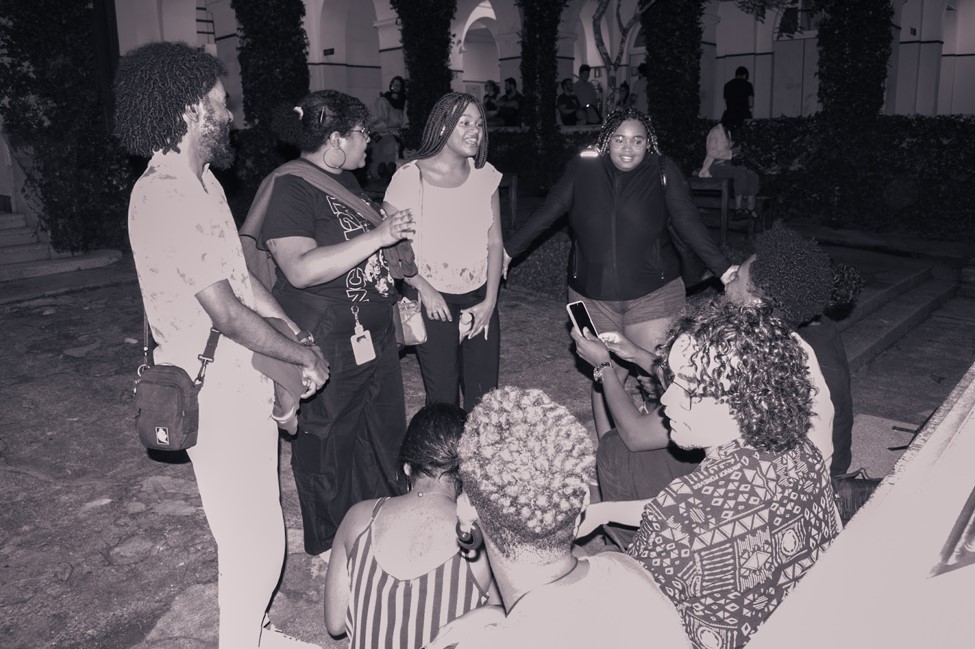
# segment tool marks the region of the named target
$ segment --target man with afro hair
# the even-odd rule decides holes
[[[852,434],[853,414],[848,360],[836,323],[825,314],[838,306],[837,302],[852,303],[856,298],[862,285],[858,272],[852,268],[834,264],[826,252],[814,241],[777,223],[773,228],[756,237],[754,254],[741,264],[735,277],[726,286],[725,291],[730,300],[740,304],[763,304],[768,306],[799,335],[810,348],[825,381],[834,413],[828,433],[833,452],[831,457],[823,452],[832,476],[844,474],[849,468],[852,457]]]
[[[313,647],[265,626],[266,612],[282,570],[286,546],[278,477],[278,432],[271,417],[274,397],[273,384],[251,365],[256,352],[300,367],[307,397],[328,379],[328,367],[318,347],[301,345],[271,327],[264,317],[281,318],[296,335],[299,329],[247,270],[237,232],[222,188],[209,169],[210,164],[230,164],[229,127],[233,117],[226,105],[227,95],[220,78],[227,71],[217,58],[183,43],[155,42],[137,48],[121,58],[115,82],[117,138],[133,154],[152,158],[132,191],[129,207],[129,235],[148,323],[156,343],[154,362],[178,366],[195,377],[212,327],[222,333],[199,396],[199,442],[188,450],[208,522],[218,548],[219,648]]]

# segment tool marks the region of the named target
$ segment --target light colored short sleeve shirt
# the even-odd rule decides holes
[[[393,177],[385,195],[385,201],[399,209],[411,209],[418,225],[413,245],[419,274],[439,291],[454,294],[468,293],[482,286],[487,279],[488,233],[494,221],[491,199],[503,176],[488,162],[480,170],[474,167],[473,160],[469,160],[469,176],[463,184],[455,188],[441,188],[422,181],[416,163],[412,162],[399,169]]]
[[[459,649],[516,648],[552,647],[562,649],[586,649],[600,647],[657,647],[671,649],[682,649],[691,647],[675,607],[662,594],[650,575],[632,558],[619,553],[603,553],[579,560],[588,564],[588,571],[581,580],[561,588],[543,586],[523,596],[508,613],[504,620],[458,645]]]
[[[832,433],[833,429],[834,409],[829,390],[821,370],[819,362],[814,351],[797,333],[793,332],[792,336],[800,344],[807,356],[807,363],[808,377],[813,386],[812,401],[812,415],[810,419],[810,428],[807,435],[820,452],[823,458],[825,466],[829,467],[833,453]]]
[[[227,280],[236,296],[244,305],[253,308],[254,296],[235,225],[222,188],[208,168],[199,179],[174,153],[164,154],[157,152],[150,161],[147,170],[134,186],[129,203],[129,236],[141,290],[153,337],[158,346],[154,352],[155,362],[180,366],[195,378],[200,366],[197,356],[204,350],[212,321],[196,297],[197,293],[222,280]],[[215,354],[215,362],[208,368],[205,388],[214,383],[234,385],[253,398],[266,399],[270,408],[273,398],[272,385],[250,365],[254,353],[222,335]]]

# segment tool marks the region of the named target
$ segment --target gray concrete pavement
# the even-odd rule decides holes
[[[141,307],[132,264],[125,262],[94,270],[0,284],[0,387],[5,405],[0,416],[0,493],[6,510],[0,528],[0,611],[0,647],[112,648],[215,647],[216,552],[205,522],[189,463],[162,463],[145,455],[131,429],[131,385],[140,354]],[[887,473],[900,454],[887,448],[905,444],[911,433],[942,401],[975,358],[975,299],[954,298],[853,376],[856,440],[853,466],[866,466],[875,476]],[[588,370],[578,366],[570,347],[562,302],[509,288],[502,292],[503,382],[546,389],[590,426]],[[322,583],[326,564],[301,552],[300,517],[290,467],[290,446],[283,441],[281,456],[282,496],[289,541],[288,563],[271,614],[277,625],[295,636],[330,647],[344,647],[346,641],[329,639],[322,622]],[[877,286],[887,270],[901,268],[908,257],[866,253],[840,245],[837,254],[862,263]],[[422,405],[422,387],[413,354],[402,359],[410,414]]]

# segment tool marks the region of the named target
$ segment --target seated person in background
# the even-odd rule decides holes
[[[573,85],[571,79],[567,78],[562,80],[560,86],[561,92],[557,98],[557,107],[562,124],[568,126],[573,126],[579,123],[581,117],[584,124],[585,117],[578,99],[575,95]]]
[[[741,647],[782,601],[840,531],[840,521],[828,472],[819,452],[807,437],[812,411],[805,354],[789,328],[765,308],[711,302],[685,314],[670,332],[666,370],[670,384],[661,398],[674,442],[684,448],[703,448],[707,457],[694,472],[669,484],[656,498],[645,501],[599,503],[588,508],[581,534],[609,521],[641,525],[627,554],[640,560],[679,610],[692,643],[700,649]]]
[[[733,144],[732,133],[744,123],[736,118],[731,111],[725,110],[720,122],[709,131],[706,142],[706,157],[698,175],[703,178],[712,177],[729,177],[733,179],[733,183],[736,217],[757,218],[756,199],[759,189],[759,177],[756,172],[740,164],[734,158],[740,154],[740,147]]]
[[[502,118],[498,117],[498,106],[500,91],[498,84],[492,80],[487,80],[484,85],[484,90],[483,103],[485,119],[486,123],[490,126],[503,126],[504,122]]]
[[[829,434],[833,452],[831,458],[824,450],[823,454],[832,476],[848,472],[852,456],[852,434],[853,416],[849,366],[844,346],[835,322],[823,313],[841,303],[850,304],[856,300],[863,283],[855,269],[833,265],[828,255],[813,241],[777,223],[772,229],[756,237],[754,254],[744,261],[724,290],[729,299],[740,304],[763,304],[771,307],[774,313],[796,332],[811,349],[825,380],[834,412],[831,431],[816,429],[815,433]]]
[[[458,554],[455,532],[456,518],[456,498],[459,490],[457,445],[462,433],[466,414],[456,406],[437,403],[422,408],[411,420],[400,451],[400,462],[410,490],[406,495],[361,502],[352,507],[343,519],[334,541],[325,582],[325,619],[327,631],[335,637],[348,632],[350,647],[420,648],[426,645],[442,626],[472,609],[501,602],[485,556],[469,561]]]
[[[673,607],[638,564],[622,553],[605,553],[578,559],[572,552],[574,536],[588,498],[594,463],[590,435],[564,407],[553,402],[540,390],[503,387],[486,394],[469,416],[458,451],[461,459],[460,475],[465,489],[458,502],[459,525],[475,538],[482,536],[508,616],[487,621],[481,609],[452,625],[431,647],[486,648],[546,647],[574,648],[655,646],[673,648],[689,646]]]
[[[637,70],[638,74],[636,79],[633,84],[631,95],[633,99],[633,107],[644,113],[648,113],[647,80],[648,71],[645,61],[637,66]]]
[[[372,153],[369,172],[372,177],[389,178],[396,169],[396,160],[400,158],[402,144],[399,135],[406,122],[405,106],[407,98],[405,80],[400,76],[394,76],[390,82],[388,92],[380,94],[374,105],[373,118],[369,125],[372,142]]]
[[[579,121],[580,124],[600,124],[602,120],[599,97],[594,86],[589,80],[591,72],[590,65],[583,64],[579,66],[578,79],[574,85],[575,94],[585,112],[586,118]]]
[[[518,92],[516,79],[510,77],[504,80],[505,88],[505,94],[500,97],[498,101],[498,111],[497,115],[503,120],[505,126],[521,126],[522,108],[524,99],[522,94]]]
[[[616,106],[618,110],[633,107],[635,98],[631,95],[629,83],[627,81],[623,81],[619,86],[617,93]]]

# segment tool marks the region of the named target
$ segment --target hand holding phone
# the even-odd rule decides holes
[[[566,309],[571,320],[574,326],[579,330],[580,334],[584,334],[584,329],[588,329],[592,336],[598,336],[599,334],[594,325],[585,304],[581,301],[575,301],[566,305]]]

